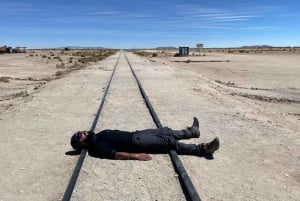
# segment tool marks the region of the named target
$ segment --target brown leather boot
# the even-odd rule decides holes
[[[194,138],[198,138],[200,137],[199,122],[197,118],[195,116],[194,119],[192,126],[187,128],[187,130],[192,134],[190,135]]]

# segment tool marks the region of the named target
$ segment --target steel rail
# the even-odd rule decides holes
[[[183,190],[186,200],[191,201],[201,201],[200,197],[193,184],[181,161],[176,152],[177,151],[171,150],[169,153],[171,159],[175,170],[178,173],[181,186]],[[146,105],[151,115],[154,122],[158,128],[162,128],[163,127],[160,121],[145,92],[140,81],[139,80],[133,69],[131,64],[128,59],[125,53],[124,54],[124,55],[130,67],[132,73],[135,78],[138,85],[141,93],[146,103]]]
[[[83,163],[86,156],[87,150],[85,149],[83,149],[80,154],[80,156],[75,167],[72,175],[63,197],[62,200],[63,201],[69,201],[71,198],[76,183],[81,169]],[[118,57],[117,62],[115,63],[113,71],[111,75],[104,94],[98,109],[94,120],[91,127],[90,131],[94,131],[99,120],[100,114],[104,105],[108,92],[109,91],[113,76],[114,76],[116,69],[116,67],[118,64],[121,53],[120,53]]]

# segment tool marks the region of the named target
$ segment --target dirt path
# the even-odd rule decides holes
[[[185,200],[179,184],[177,176],[173,169],[171,162],[168,155],[152,155],[153,159],[147,162],[137,161],[119,161],[100,159],[88,157],[85,162],[72,200],[150,200]],[[121,55],[119,64],[112,82],[109,95],[99,122],[96,131],[104,129],[118,129],[132,131],[148,128],[156,128],[140,94],[137,84],[123,55]]]

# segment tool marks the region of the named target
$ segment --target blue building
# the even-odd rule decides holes
[[[179,46],[179,56],[189,56],[189,47],[187,46]]]

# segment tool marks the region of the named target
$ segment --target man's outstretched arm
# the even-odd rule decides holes
[[[116,152],[115,155],[115,159],[120,160],[138,160],[147,161],[152,159],[151,156],[145,153],[134,153],[120,152]]]

